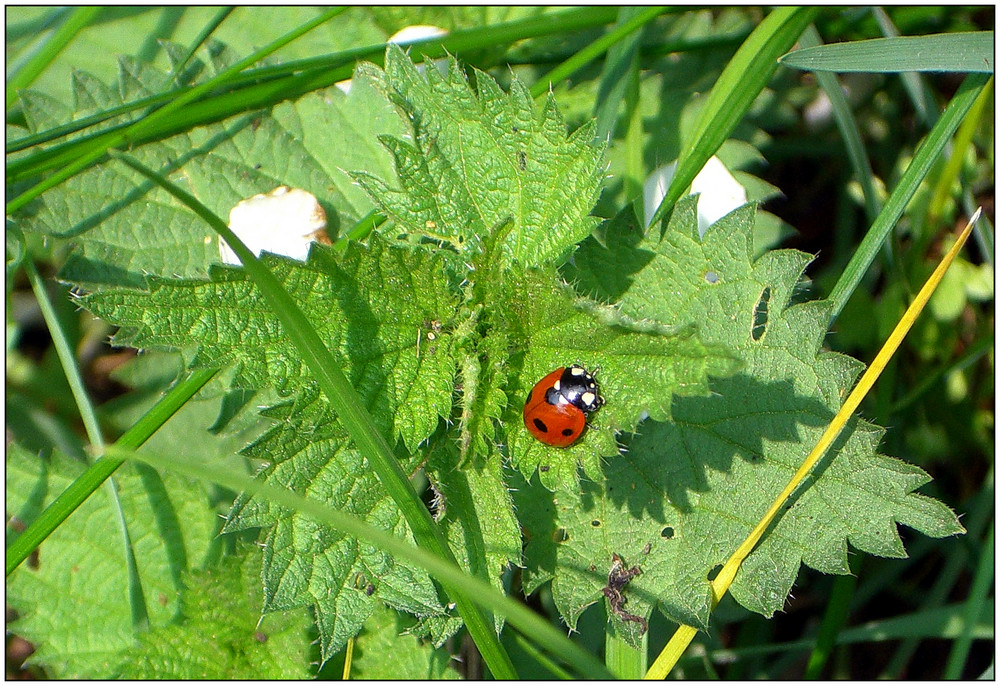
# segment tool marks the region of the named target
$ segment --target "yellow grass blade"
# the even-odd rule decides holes
[[[350,676],[355,638],[351,637],[347,643],[345,661],[343,671],[342,680],[345,681],[351,680]]]
[[[981,207],[974,214],[957,240],[928,279],[906,311],[880,351],[844,403],[804,462],[758,524],[732,555],[712,583],[713,609],[728,590],[742,562],[752,551],[788,497],[797,487],[834,441],[877,379],[924,307],[968,237],[981,212]],[[645,675],[645,679],[664,679],[686,649],[698,631],[692,627],[681,625]]]

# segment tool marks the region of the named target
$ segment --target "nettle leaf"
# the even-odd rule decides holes
[[[110,289],[83,297],[82,304],[103,318],[123,327],[115,340],[139,347],[181,347],[198,342],[194,365],[235,365],[234,386],[252,389],[274,387],[293,400],[268,412],[281,421],[247,452],[268,461],[263,478],[365,518],[381,528],[407,532],[400,514],[358,452],[351,448],[301,359],[254,285],[241,269],[216,269],[212,281],[152,279],[150,292]],[[353,243],[339,262],[332,250],[315,246],[307,264],[265,255],[265,263],[297,301],[333,353],[343,360],[345,371],[385,434],[398,434],[412,451],[451,409],[455,364],[450,333],[457,304],[444,278],[445,257],[407,246],[388,246],[375,235],[368,246]],[[315,605],[324,659],[343,647],[381,601],[421,616],[443,612],[429,578],[420,570],[398,563],[379,551],[300,516],[243,495],[237,500],[226,530],[269,526],[264,549],[265,610],[287,609],[306,604]],[[431,321],[438,323],[433,346],[419,341]]]
[[[664,420],[669,417],[672,395],[706,394],[709,388],[706,377],[730,375],[739,365],[723,345],[703,345],[693,326],[631,319],[612,309],[573,295],[568,287],[561,284],[555,272],[527,272],[511,277],[509,296],[505,299],[512,321],[512,348],[521,351],[521,370],[514,398],[526,398],[533,385],[554,369],[578,362],[596,374],[602,395],[613,400],[591,417],[587,438],[564,449],[554,449],[535,440],[523,426],[520,402],[510,404],[505,419],[508,448],[513,464],[528,477],[537,469],[543,484],[549,487],[576,483],[578,462],[590,479],[602,480],[599,457],[617,453],[614,433],[633,428],[645,413]]]
[[[114,506],[104,489],[97,491],[41,544],[36,554],[7,577],[7,603],[21,615],[7,628],[32,642],[36,650],[27,662],[44,666],[53,679],[107,679],[121,662],[128,659],[135,640],[129,596],[129,581],[120,521],[124,518],[134,551],[150,626],[159,628],[170,623],[178,613],[178,600],[184,590],[183,571],[202,563],[218,530],[218,517],[209,502],[208,493],[190,480],[169,472],[161,474],[147,466],[126,464],[114,474],[121,508]],[[34,456],[13,443],[7,450],[6,508],[20,523],[29,524],[86,469],[83,463],[55,452],[49,458]]]
[[[133,647],[112,678],[136,680],[155,679],[258,679],[263,675],[276,679],[305,680],[315,676],[310,644],[313,632],[311,618],[305,609],[261,617],[260,556],[249,547],[207,569],[185,573],[180,620],[138,635],[138,645]]]
[[[246,494],[239,496],[227,521],[225,531],[267,526],[263,547],[264,611],[287,610],[311,604],[315,607],[323,661],[343,648],[382,602],[419,616],[444,613],[433,585],[424,571],[397,560],[368,544],[262,499]],[[296,402],[269,410],[270,416],[282,420],[244,451],[249,457],[269,460],[261,474],[267,481],[363,519],[373,525],[412,541],[406,522],[362,456],[354,449],[324,402]]]
[[[554,494],[527,484],[514,494],[530,542],[526,550],[526,588],[533,588],[552,577],[554,601],[571,627],[584,608],[602,597],[615,554],[643,571],[625,586],[626,612],[646,618],[654,604],[675,621],[707,629],[710,607],[709,573],[728,559],[790,479],[841,404],[862,365],[849,357],[820,350],[830,312],[825,301],[789,305],[809,256],[792,250],[773,251],[752,262],[753,205],[744,206],[710,228],[701,241],[697,236],[693,197],[680,201],[661,243],[644,235],[623,216],[606,227],[605,244],[587,240],[566,274],[594,295],[619,303],[623,315],[666,322],[696,321],[707,345],[727,345],[745,362],[738,375],[711,382],[711,396],[675,398],[670,419],[643,421],[622,454],[606,461],[604,482],[584,483],[582,490],[557,482]],[[801,563],[827,573],[847,573],[847,542],[866,552],[889,557],[905,557],[896,524],[905,524],[937,538],[964,530],[947,506],[912,492],[930,479],[922,470],[876,453],[882,430],[856,418],[743,566],[730,590],[736,601],[768,617],[782,608]],[[609,614],[624,637],[635,642],[641,631],[638,623],[623,619],[612,610]]]
[[[397,190],[368,170],[352,173],[401,231],[442,241],[464,252],[479,250],[483,236],[510,221],[511,225],[501,254],[525,266],[541,265],[564,255],[596,226],[597,218],[587,216],[596,201],[601,177],[601,148],[593,143],[593,124],[585,125],[569,136],[552,96],[538,113],[528,89],[515,77],[507,94],[489,74],[475,70],[476,92],[453,57],[444,76],[436,69],[418,70],[397,45],[388,49],[383,72],[368,64],[358,70],[380,83],[411,123],[411,142],[392,135],[380,139],[393,157],[401,189]]]
[[[340,262],[333,251],[315,245],[307,264],[269,255],[264,261],[301,307],[331,351],[343,361],[347,375],[381,428],[392,433],[398,432],[412,449],[435,429],[439,417],[450,411],[455,363],[449,334],[457,306],[445,280],[439,278],[445,268],[445,257],[405,246],[389,246],[374,237],[369,247],[353,243]],[[253,389],[273,387],[286,394],[300,392],[319,393],[309,371],[261,295],[242,269],[218,268],[211,281],[150,279],[150,291],[107,289],[81,298],[81,304],[98,316],[122,327],[114,342],[142,348],[178,348],[197,342],[196,366],[214,367],[236,365],[235,387]],[[428,321],[439,322],[443,328],[434,345],[419,347],[420,334]]]
[[[417,626],[413,619],[381,606],[366,623],[362,632],[356,639],[349,678],[360,681],[379,680],[420,680],[443,679],[452,680],[462,678],[450,665],[451,657],[445,649],[433,647],[412,634]]]
[[[356,224],[374,205],[341,169],[360,168],[389,173],[393,161],[376,139],[378,133],[402,134],[403,126],[389,102],[364,77],[354,79],[349,97],[335,87],[307,95],[265,111],[245,114],[131,149],[130,153],[145,165],[157,169],[188,190],[223,219],[239,201],[284,185],[308,190],[320,198],[327,215],[329,236]],[[205,278],[211,264],[220,262],[218,240],[214,232],[188,208],[125,165],[112,161],[95,165],[50,190],[14,219],[23,230],[70,240],[71,251],[59,277],[89,289],[115,284],[142,288],[148,275]],[[74,116],[37,94],[26,92],[23,102],[32,133],[101,109],[108,109],[155,92],[169,76],[134,60],[122,59],[118,83],[109,87],[84,72],[75,72],[73,82],[79,112]],[[213,45],[213,57],[222,66],[233,59],[222,46]]]

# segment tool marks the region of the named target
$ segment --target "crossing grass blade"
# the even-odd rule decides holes
[[[856,41],[806,48],[792,52],[779,59],[783,65],[800,69],[814,71],[881,73],[914,72],[939,72],[994,73],[994,31],[984,31],[923,36],[905,36]]]
[[[942,115],[922,143],[871,227],[862,241],[828,297],[833,304],[831,315],[831,324],[839,314],[858,285],[909,202],[963,119],[975,102],[983,88],[991,81],[991,77],[983,74],[970,74],[963,82]]]
[[[102,484],[121,466],[122,462],[106,455],[99,458],[44,510],[34,522],[6,548],[6,576],[10,575],[34,550]],[[186,379],[176,385],[114,444],[122,449],[136,449],[142,445],[207,382],[216,374],[217,370],[211,369],[193,370]]]
[[[73,10],[62,24],[16,72],[7,78],[5,100],[8,111],[17,100],[17,91],[30,85],[71,41],[81,29],[88,25],[101,10],[101,7],[80,7]]]
[[[665,218],[708,160],[729,136],[778,67],[777,59],[792,46],[815,16],[817,8],[783,8],[775,8],[754,30],[727,65],[708,97],[689,139],[683,147],[674,177],[663,200],[650,221],[650,227]]]

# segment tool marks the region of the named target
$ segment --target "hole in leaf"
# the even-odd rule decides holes
[[[704,277],[705,281],[710,284],[715,284],[719,282],[719,275],[715,272],[710,270],[704,273]]]
[[[569,539],[568,533],[564,527],[558,527],[553,533],[552,540],[556,543],[563,543]]]
[[[712,568],[706,577],[708,581],[714,581],[718,574],[723,569],[723,565],[718,564]]]
[[[601,527],[602,526],[602,522],[598,519],[594,519],[591,523],[592,527],[597,528]]]
[[[673,538],[674,534],[674,528],[667,526],[669,527],[664,527],[661,531],[661,537],[668,540]]]
[[[751,334],[753,341],[758,341],[764,334],[768,320],[768,306],[771,294],[771,287],[765,287],[754,309],[753,324]]]

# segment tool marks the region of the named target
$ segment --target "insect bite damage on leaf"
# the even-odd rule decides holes
[[[648,630],[648,625],[644,618],[625,611],[624,606],[628,601],[624,593],[625,586],[635,577],[643,573],[638,564],[626,569],[623,560],[618,554],[614,553],[612,557],[612,565],[609,571],[607,585],[601,589],[606,598],[613,613],[624,621],[634,622],[640,624],[642,634]]]

